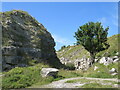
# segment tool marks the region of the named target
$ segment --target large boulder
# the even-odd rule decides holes
[[[57,76],[59,70],[55,68],[42,68],[41,73],[42,77],[52,76],[55,77]]]
[[[56,55],[55,50],[54,48],[55,44],[54,40],[51,35],[42,24],[38,22],[31,16],[26,12],[18,10],[14,10],[12,11],[11,11],[0,13],[1,19],[2,17],[2,22],[0,23],[2,27],[2,55],[3,59],[2,60],[3,70],[7,70],[13,68],[17,66],[28,66],[30,61],[31,60],[35,60],[39,62],[43,62],[48,63],[56,67],[62,64],[60,62]]]

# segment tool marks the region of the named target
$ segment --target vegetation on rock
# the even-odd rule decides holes
[[[30,66],[32,61],[30,60],[36,60],[37,63],[39,63],[43,62],[52,66],[52,67],[56,67],[58,68],[62,66],[62,65],[56,55],[55,50],[54,48],[55,44],[54,40],[51,35],[44,26],[26,12],[25,11],[17,10],[11,10],[13,11],[9,11],[1,13],[2,23],[1,22],[2,28],[2,47],[3,67],[3,71],[12,69],[13,68],[19,66],[21,67]]]

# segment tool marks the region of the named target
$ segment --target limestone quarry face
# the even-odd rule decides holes
[[[44,62],[48,63],[51,62],[55,62],[60,64],[60,63],[56,56],[55,50],[54,48],[55,44],[54,40],[51,35],[46,29],[43,25],[38,22],[31,16],[26,12],[18,10],[15,10],[6,12],[0,14],[2,22],[0,23],[2,26],[2,60],[3,70],[7,70],[13,68],[17,66],[22,66],[20,67],[28,66],[30,60],[36,60],[39,62]]]

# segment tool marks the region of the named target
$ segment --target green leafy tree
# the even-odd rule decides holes
[[[76,44],[79,45],[79,44],[83,46],[84,46],[85,49],[90,53],[91,59],[91,66],[94,62],[94,60],[97,53],[106,49],[109,48],[109,44],[107,42],[107,36],[109,27],[108,27],[104,29],[100,22],[95,22],[97,23],[91,22],[89,22],[84,25],[79,27],[77,32],[75,32],[75,36],[74,37],[76,38],[77,42]]]

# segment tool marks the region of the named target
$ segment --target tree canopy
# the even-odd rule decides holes
[[[96,53],[97,53],[106,49],[110,46],[109,45],[107,42],[107,36],[109,27],[108,27],[104,29],[100,22],[95,22],[97,23],[91,22],[89,22],[84,25],[79,27],[77,32],[75,32],[75,36],[73,36],[77,39],[77,43],[76,43],[77,45],[82,44],[80,45],[84,46],[85,49],[89,52],[90,52],[90,53],[93,59],[95,57]]]

